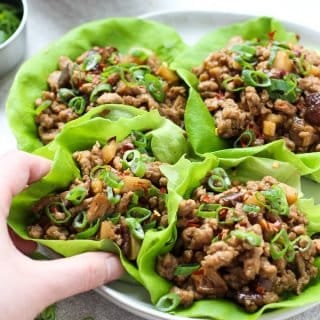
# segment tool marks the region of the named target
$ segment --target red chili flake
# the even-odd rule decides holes
[[[200,201],[203,202],[208,203],[212,202],[212,201],[211,197],[207,194],[203,195],[200,197]]]
[[[261,286],[257,286],[255,290],[258,294],[263,295],[265,292],[265,288]]]
[[[197,270],[192,273],[192,275],[198,276],[202,276],[204,274],[204,270],[200,268],[200,269]]]
[[[128,142],[128,143],[123,144],[121,149],[121,153],[125,153],[126,151],[134,149],[134,145],[132,143]]]
[[[160,187],[160,193],[163,194],[167,193],[167,191],[166,187]]]
[[[270,41],[273,41],[276,33],[276,31],[272,31],[268,33],[268,37]]]

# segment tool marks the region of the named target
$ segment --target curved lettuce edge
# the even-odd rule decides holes
[[[248,156],[238,159],[229,160],[228,162],[220,161],[212,154],[208,154],[202,162],[190,162],[188,159],[182,158],[174,165],[162,165],[161,169],[169,180],[169,187],[173,194],[177,199],[188,198],[196,187],[200,185],[200,181],[206,176],[207,172],[218,165],[228,170],[232,170],[232,179],[244,182],[250,180],[258,180],[267,175],[272,175],[280,181],[292,186],[300,191],[300,177],[297,169],[288,163],[280,162],[274,167],[274,160],[265,158],[260,158]],[[235,319],[244,320],[253,320],[257,319],[265,312],[278,309],[302,306],[317,301],[320,293],[320,279],[315,279],[300,296],[292,295],[285,300],[277,303],[270,304],[262,308],[257,312],[252,314],[248,313],[242,308],[233,302],[223,299],[209,299],[196,302],[191,306],[187,308],[180,308],[171,313],[176,315],[193,318],[201,318],[221,320],[226,320],[230,318],[230,313]],[[160,277],[155,270],[156,257],[170,250],[174,246],[173,239],[176,239],[176,228],[171,225],[162,234],[158,233],[158,238],[155,237],[152,244],[157,247],[150,245],[139,258],[139,272],[145,286],[149,292],[153,303],[156,303],[160,297],[168,292],[172,285],[170,282]],[[320,206],[314,204],[313,199],[300,199],[297,204],[301,211],[305,213],[309,220],[308,231],[310,235],[320,231]],[[170,223],[176,224],[176,219]]]
[[[177,54],[184,50],[186,46],[178,33],[173,29],[165,25],[156,22],[134,18],[111,18],[113,19],[100,20],[84,24],[70,31],[60,39],[52,44],[47,48],[34,56],[24,63],[18,72],[9,93],[6,105],[6,111],[10,126],[16,138],[19,148],[26,151],[32,151],[41,146],[42,144],[38,137],[36,125],[34,121],[35,115],[34,101],[41,95],[41,92],[47,88],[47,79],[49,74],[53,71],[57,69],[58,59],[62,54],[74,59],[83,52],[94,46],[113,46],[118,48],[120,52],[127,53],[131,47],[142,47],[150,49],[155,52],[161,60],[171,63]]]
[[[58,136],[56,140],[48,145],[36,150],[34,154],[53,160],[53,166],[49,173],[41,180],[31,185],[21,193],[14,198],[8,220],[9,225],[24,239],[30,239],[26,231],[26,227],[32,222],[32,214],[30,210],[33,204],[43,197],[47,195],[63,189],[69,185],[75,178],[80,176],[80,172],[72,158],[72,152],[89,148],[97,141],[104,143],[111,138],[115,137],[117,141],[121,141],[129,135],[132,130],[151,130],[147,133],[151,136],[151,146],[154,150],[154,155],[161,161],[172,163],[176,162],[184,153],[186,149],[186,142],[184,138],[183,131],[168,120],[163,118],[155,110],[150,112],[139,112],[140,114],[132,118],[120,118],[114,121],[98,117],[94,117],[85,121],[80,120],[66,127],[64,131]],[[67,241],[38,239],[37,242],[48,247],[58,253],[64,256],[69,256],[88,251],[110,251],[119,254],[122,262],[125,268],[130,275],[139,282],[143,283],[136,267],[123,256],[120,249],[111,241],[105,240],[100,241],[86,240],[73,240]],[[121,110],[129,113],[135,108],[120,106]],[[117,106],[110,107],[116,114],[119,110]],[[96,111],[103,111],[111,106],[105,106]],[[148,242],[148,232],[145,239]],[[172,212],[170,216],[174,215]]]

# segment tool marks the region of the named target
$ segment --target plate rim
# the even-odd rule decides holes
[[[107,285],[103,285],[93,290],[104,298],[116,305],[120,308],[130,313],[146,319],[147,316],[152,316],[162,320],[204,320],[202,319],[183,317],[161,312],[153,308],[145,310],[146,306],[134,306],[129,302],[121,300],[122,299],[117,296],[122,294]],[[193,13],[199,15],[203,14],[208,15],[208,14],[233,17],[240,21],[243,20],[260,17],[259,15],[234,12],[207,10],[202,10],[188,8],[184,9],[164,10],[156,10],[148,12],[138,16],[138,18],[152,20],[157,17],[175,15],[184,15],[192,12]],[[281,320],[284,320],[302,313],[320,304],[316,302],[296,308],[281,308],[261,316],[259,320],[273,320],[273,314],[276,316],[281,316]],[[276,18],[287,26],[294,29],[299,29],[303,28],[305,31],[315,33],[320,35],[320,31],[312,27],[301,24],[285,19]],[[117,281],[113,282],[117,284]]]

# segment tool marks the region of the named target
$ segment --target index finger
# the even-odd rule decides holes
[[[33,155],[20,151],[13,151],[0,157],[0,216],[7,217],[9,210],[11,201],[14,195],[15,195],[21,191],[28,185],[33,182],[38,180],[50,170],[51,166],[51,161],[41,157]]]

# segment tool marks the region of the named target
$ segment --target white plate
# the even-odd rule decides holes
[[[188,44],[193,44],[204,34],[218,27],[237,22],[251,18],[251,16],[234,14],[230,13],[195,11],[175,11],[173,12],[157,12],[148,14],[141,17],[154,20],[171,26],[177,30]],[[99,287],[96,291],[110,301],[122,308],[141,317],[154,320],[186,320],[191,318],[178,317],[163,313],[156,310],[151,304],[145,289],[139,286],[118,281],[110,285]],[[312,47],[319,42],[319,33],[306,27],[287,22],[284,23],[288,30],[293,31],[301,36],[301,42],[307,46]],[[283,320],[303,312],[313,307],[316,304],[312,304],[299,308],[280,310],[262,316],[260,320]],[[319,194],[319,186],[309,180],[303,180],[303,190],[305,194],[311,196]]]

